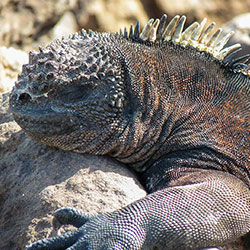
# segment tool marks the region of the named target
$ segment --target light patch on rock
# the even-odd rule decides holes
[[[70,34],[72,34],[78,31],[78,26],[74,15],[72,12],[68,11],[62,16],[58,22],[54,27],[52,31],[52,38],[53,40],[57,38],[59,38],[59,40],[62,36],[66,36],[66,37]]]
[[[229,40],[228,45],[229,46],[236,43],[240,43],[243,51],[239,52],[238,56],[248,54],[250,53],[250,13],[245,13],[247,14],[244,14],[237,16],[230,21],[224,25],[222,26],[224,34],[225,34],[229,31],[232,31],[232,29],[235,33],[233,37]]]
[[[0,47],[0,93],[7,92],[11,90],[13,86],[18,74],[21,72],[22,66],[23,64],[28,63],[28,54],[25,52],[16,49],[11,47],[9,48],[4,47]]]

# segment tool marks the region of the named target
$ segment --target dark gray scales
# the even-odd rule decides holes
[[[40,142],[66,150],[98,155],[109,155],[122,162],[135,171],[148,192],[148,196],[117,211],[93,216],[73,208],[63,208],[55,212],[55,218],[62,224],[74,224],[78,229],[60,236],[35,242],[27,249],[118,249],[178,249],[189,250],[219,247],[244,235],[250,231],[250,89],[248,55],[239,58],[235,57],[240,48],[239,44],[223,48],[233,33],[220,37],[221,29],[213,33],[214,23],[205,28],[206,19],[200,23],[195,22],[183,31],[185,16],[177,16],[168,23],[164,14],[161,20],[150,20],[141,32],[139,23],[117,34],[89,32],[84,30],[69,37],[54,41],[39,52],[31,52],[29,64],[23,66],[23,70],[12,92],[10,104],[15,119],[28,135]]]

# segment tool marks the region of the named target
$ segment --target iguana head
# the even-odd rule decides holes
[[[125,87],[126,83],[126,74],[120,54],[116,52],[115,45],[112,41],[115,38],[109,34],[99,34],[91,32],[87,34],[84,30],[65,39],[54,41],[44,49],[40,48],[38,53],[31,51],[29,57],[29,64],[23,66],[22,73],[19,77],[12,92],[10,103],[15,119],[20,126],[33,138],[44,143],[67,150],[75,150],[98,154],[107,153],[105,152],[111,150],[105,145],[109,143],[109,147],[114,147],[115,141],[111,138],[118,138],[127,125],[128,121],[123,114],[129,112],[127,103]]]
[[[29,59],[29,64],[25,65],[13,89],[10,101],[10,106],[17,122],[31,137],[43,143],[63,149],[96,154],[104,154],[123,155],[128,157],[138,150],[138,145],[143,144],[145,148],[150,150],[156,139],[152,139],[160,136],[162,129],[166,130],[163,125],[170,115],[170,106],[174,106],[174,100],[170,105],[171,93],[171,80],[166,85],[162,84],[169,76],[161,78],[164,72],[171,64],[165,65],[161,53],[168,47],[168,53],[176,49],[180,51],[188,47],[204,53],[226,65],[237,66],[237,63],[231,63],[231,58],[240,48],[239,44],[223,49],[225,44],[232,34],[230,33],[221,39],[217,40],[221,30],[217,31],[213,36],[209,36],[214,24],[214,22],[203,32],[205,21],[200,24],[196,22],[183,31],[186,16],[177,16],[167,24],[165,15],[159,20],[150,20],[141,32],[138,22],[135,27],[131,26],[130,31],[125,30],[119,34],[99,33],[82,31],[65,39],[57,40],[48,45],[45,49],[40,48],[40,52],[30,52]],[[147,157],[145,151],[141,153],[140,158]],[[149,133],[147,129],[150,124],[154,124]]]

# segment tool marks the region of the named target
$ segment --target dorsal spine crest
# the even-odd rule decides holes
[[[127,28],[124,29],[124,33],[121,29],[120,31],[120,35],[125,38],[130,39],[134,39],[144,41],[155,42],[159,41],[166,42],[171,42],[179,45],[183,47],[189,46],[194,48],[199,51],[204,51],[208,53],[221,62],[225,65],[230,65],[234,71],[238,66],[239,62],[237,59],[237,63],[233,63],[232,59],[241,49],[241,45],[238,43],[232,45],[228,47],[224,47],[228,41],[235,33],[232,31],[225,35],[221,36],[222,30],[220,27],[215,33],[212,34],[212,29],[213,31],[216,22],[212,22],[205,30],[205,25],[207,21],[205,17],[201,23],[195,22],[193,23],[184,30],[183,31],[186,19],[186,16],[181,16],[177,15],[171,20],[167,24],[167,15],[165,14],[159,19],[155,19],[151,18],[143,28],[140,32],[140,24],[138,20],[135,26],[130,25],[129,33]],[[246,69],[248,65],[243,63]]]

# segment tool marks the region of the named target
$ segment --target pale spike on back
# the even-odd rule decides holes
[[[177,15],[167,24],[167,16],[165,13],[160,20],[151,18],[140,32],[140,26],[138,21],[135,27],[131,26],[129,34],[129,38],[136,38],[145,41],[153,42],[160,41],[166,42],[171,41],[172,43],[181,45],[183,47],[190,46],[200,51],[205,51],[209,53],[219,60],[222,61],[232,53],[239,50],[241,44],[235,44],[229,47],[224,48],[229,39],[233,36],[234,32],[231,32],[221,37],[222,29],[220,28],[211,35],[213,29],[215,25],[215,22],[213,22],[204,30],[207,19],[205,17],[199,25],[198,21],[193,23],[183,31],[186,19],[186,16],[181,16]],[[125,29],[123,36],[127,38],[129,33]]]

